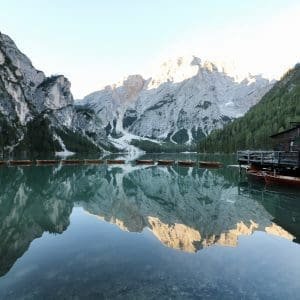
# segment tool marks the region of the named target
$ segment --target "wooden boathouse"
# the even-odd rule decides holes
[[[292,122],[290,129],[280,132],[269,137],[273,140],[274,147],[274,151],[261,151],[255,150],[237,151],[237,160],[240,165],[250,165],[259,169],[266,168],[274,169],[299,174],[300,170],[300,122]]]
[[[291,152],[300,151],[300,122],[291,122],[292,127],[289,129],[278,133],[271,136],[270,137],[275,145],[274,149],[280,151]]]

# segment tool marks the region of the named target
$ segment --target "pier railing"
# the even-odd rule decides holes
[[[237,161],[241,164],[249,164],[265,166],[292,167],[300,167],[300,152],[296,151],[295,152],[273,151],[255,151],[248,150],[244,151],[237,151]]]

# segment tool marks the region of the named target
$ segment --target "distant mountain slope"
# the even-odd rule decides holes
[[[272,148],[272,142],[269,136],[290,127],[290,122],[295,121],[300,121],[300,64],[297,64],[294,68],[290,70],[284,75],[262,99],[259,103],[254,106],[242,117],[234,121],[222,130],[217,130],[213,132],[206,139],[200,143],[199,147],[200,151],[215,152],[233,152],[239,149],[267,149]]]
[[[244,115],[247,110],[259,101],[264,94],[272,87],[273,83],[259,75],[239,74],[236,69],[230,69],[221,64],[201,60],[199,57],[183,57],[165,62],[154,76],[146,80],[140,75],[131,75],[120,84],[108,86],[104,89],[87,96],[77,104],[92,109],[102,120],[106,133],[116,139],[128,134],[142,138],[146,138],[173,145],[178,144],[192,145],[205,137],[214,129],[221,128],[234,118]],[[135,140],[134,144],[139,147],[144,141]]]
[[[58,152],[68,150],[76,152],[81,152],[100,151],[104,148],[108,148],[112,147],[107,141],[105,132],[102,128],[101,120],[90,109],[81,109],[74,106],[74,101],[70,89],[71,84],[65,77],[61,75],[46,77],[44,73],[35,69],[29,59],[20,51],[12,40],[6,35],[0,33],[0,153],[17,153],[23,151],[34,153],[48,152]]]

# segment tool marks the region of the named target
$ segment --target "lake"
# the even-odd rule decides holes
[[[209,169],[172,166],[137,166],[133,163],[112,166],[102,165],[62,166],[0,167],[0,299],[216,299],[300,299],[300,192],[295,190],[271,188],[247,180],[237,169],[227,166],[236,162],[233,156],[219,156],[213,159],[224,161],[224,167],[219,169]],[[181,155],[193,159],[204,159],[196,155]],[[155,155],[156,159],[164,156]]]

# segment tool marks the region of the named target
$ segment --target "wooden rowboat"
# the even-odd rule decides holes
[[[264,182],[265,180],[265,175],[266,173],[260,170],[258,170],[248,169],[246,172],[247,175],[250,180],[252,180]]]
[[[300,189],[300,177],[296,177],[280,175],[276,175],[266,174],[265,177],[266,184],[271,185],[283,185],[288,186],[299,187]]]
[[[2,161],[1,159],[0,164],[1,165],[5,165],[6,163],[6,161]]]
[[[56,160],[36,160],[37,165],[49,165],[56,164],[60,161]]]
[[[154,160],[136,160],[136,164],[142,164],[153,165],[154,164]]]
[[[159,160],[157,161],[158,165],[170,165],[174,164],[174,160]]]
[[[70,165],[79,164],[83,164],[84,162],[84,160],[61,160],[62,164]]]
[[[104,163],[104,161],[99,159],[86,159],[84,160],[86,164],[100,164]]]
[[[218,168],[223,166],[223,164],[219,162],[211,161],[200,161],[199,163],[200,167],[211,168]]]
[[[10,160],[9,163],[11,165],[31,165],[33,162],[30,160]]]
[[[125,160],[107,160],[107,164],[125,164]]]
[[[178,165],[183,166],[193,166],[197,163],[195,161],[187,160],[183,161],[179,161],[178,162],[177,161]]]

